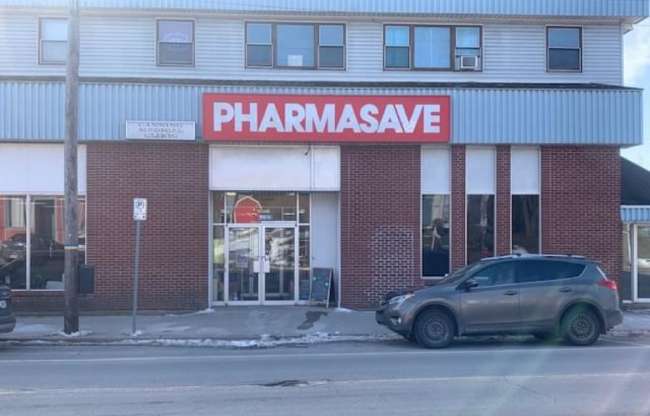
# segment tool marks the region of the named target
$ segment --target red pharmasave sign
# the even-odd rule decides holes
[[[334,142],[408,142],[415,143],[448,142],[450,138],[450,96],[354,96],[332,95],[250,95],[205,93],[203,97],[203,137],[209,141]]]

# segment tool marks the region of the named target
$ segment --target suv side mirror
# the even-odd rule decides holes
[[[479,286],[479,283],[475,280],[471,278],[470,278],[463,282],[462,287],[465,291],[467,291],[471,290],[471,289]]]

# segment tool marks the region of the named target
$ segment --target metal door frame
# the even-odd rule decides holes
[[[212,304],[239,305],[294,305],[299,302],[299,263],[298,259],[299,251],[299,228],[298,224],[294,222],[272,221],[267,222],[244,224],[225,224],[224,241],[224,302],[219,302],[213,301]],[[229,233],[230,229],[258,229],[258,244],[259,250],[258,257],[260,264],[260,272],[258,272],[258,300],[229,300],[230,287],[229,264],[230,244]],[[294,288],[293,299],[289,300],[266,300],[265,286],[266,278],[265,265],[267,261],[266,256],[266,242],[265,237],[267,228],[285,228],[294,230]]]

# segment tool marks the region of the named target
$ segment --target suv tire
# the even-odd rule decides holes
[[[445,348],[452,342],[455,332],[455,324],[448,314],[439,310],[432,309],[425,311],[419,315],[415,323],[414,330],[415,337],[419,345],[428,348]]]
[[[589,308],[582,306],[575,306],[563,318],[561,324],[561,330],[562,338],[570,344],[578,346],[586,346],[594,344],[599,338],[601,331],[601,325],[599,320],[595,313]]]

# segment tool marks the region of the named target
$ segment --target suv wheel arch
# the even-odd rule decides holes
[[[452,309],[445,305],[436,303],[433,303],[422,306],[414,315],[410,325],[409,331],[409,335],[412,335],[414,333],[415,323],[420,315],[427,311],[431,310],[435,310],[440,311],[448,315],[454,324],[455,331],[454,332],[454,336],[459,336],[461,331],[460,332],[459,322],[456,315],[452,310]]]
[[[599,307],[595,304],[589,301],[585,300],[576,300],[565,307],[562,311],[559,316],[556,320],[556,328],[560,328],[563,320],[569,312],[571,310],[576,307],[580,306],[585,307],[589,309],[594,312],[598,319],[600,324],[600,333],[603,334],[606,332],[606,328],[605,321],[603,314]]]

